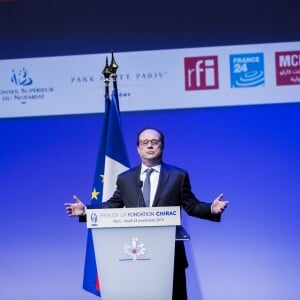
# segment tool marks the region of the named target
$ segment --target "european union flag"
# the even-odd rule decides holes
[[[104,122],[97,162],[92,193],[91,194],[91,205],[99,205],[110,198],[115,190],[117,177],[121,172],[126,171],[129,167],[129,162],[121,125],[119,106],[117,89],[114,89],[110,99],[108,95],[105,96],[105,113]],[[85,263],[84,269],[83,288],[87,291],[100,297],[100,288],[99,279],[97,273],[97,269],[93,242],[91,229],[89,229],[87,239]]]

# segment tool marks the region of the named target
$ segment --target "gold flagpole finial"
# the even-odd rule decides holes
[[[111,73],[112,73],[110,68],[108,64],[108,57],[106,57],[106,64],[102,72],[102,73],[104,77],[105,89],[105,93],[108,97],[109,93],[109,85]]]
[[[113,51],[112,50],[111,62],[110,64],[111,76],[113,80],[113,83],[114,89],[117,89],[117,73],[118,65],[115,60],[114,57]]]

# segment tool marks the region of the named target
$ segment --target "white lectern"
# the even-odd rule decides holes
[[[172,294],[175,240],[176,236],[176,225],[180,225],[180,207],[153,207],[147,208],[143,207],[141,208],[101,209],[87,209],[87,227],[92,229],[93,240],[94,244],[99,281],[101,293],[101,299],[106,300],[172,300]]]

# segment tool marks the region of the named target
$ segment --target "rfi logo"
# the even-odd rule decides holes
[[[202,56],[200,57],[194,57],[184,58],[185,83],[185,90],[198,90],[217,89],[219,88],[218,69],[218,60],[217,56]]]

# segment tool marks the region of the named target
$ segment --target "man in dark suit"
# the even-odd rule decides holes
[[[213,221],[220,221],[221,214],[228,204],[228,201],[222,201],[223,195],[222,193],[211,203],[199,201],[192,192],[188,173],[184,170],[177,167],[165,164],[162,160],[164,145],[164,136],[162,132],[153,128],[146,128],[138,133],[137,140],[137,150],[141,160],[140,165],[123,173],[118,176],[116,189],[112,197],[107,201],[102,203],[101,208],[141,207],[146,206],[145,200],[147,199],[141,195],[141,189],[146,190],[146,184],[147,170],[151,169],[149,176],[150,183],[149,188],[150,196],[148,200],[150,206],[180,206],[190,215],[196,217]],[[183,242],[176,242],[175,249],[174,275],[173,286],[173,300],[187,300],[186,289],[185,270],[188,265]],[[78,198],[74,196],[74,203],[65,203],[68,216],[77,216],[84,217],[85,213],[85,206]]]

